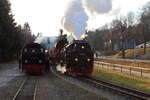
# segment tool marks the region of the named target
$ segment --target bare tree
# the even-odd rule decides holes
[[[141,22],[140,24],[142,25],[142,32],[144,44],[144,54],[146,54],[146,44],[149,39],[150,41],[150,32],[149,34],[150,30],[150,27],[149,29],[150,25],[150,3],[148,3],[143,9],[143,13],[141,15],[141,20],[140,18]]]
[[[113,30],[112,28],[113,35],[114,37],[112,38],[114,38],[116,42],[118,42],[120,50],[122,51],[122,58],[125,58],[125,44],[126,40],[127,28],[127,20],[123,17],[118,18],[120,19],[116,19],[112,22]]]

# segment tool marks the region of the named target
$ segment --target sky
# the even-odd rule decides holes
[[[17,23],[22,25],[26,22],[28,22],[30,24],[32,32],[33,33],[36,35],[39,31],[40,32],[45,36],[55,36],[59,34],[59,29],[62,28],[61,24],[61,20],[64,15],[64,11],[65,12],[68,5],[71,0],[10,0],[11,4],[12,12],[14,15],[15,20]],[[137,12],[146,2],[150,1],[150,0],[112,0],[112,8],[108,13],[104,14],[96,14],[93,16],[87,16],[89,17],[86,23],[87,23],[87,28],[90,29],[97,28],[109,22],[118,15],[125,15],[129,12],[134,11],[132,12]]]

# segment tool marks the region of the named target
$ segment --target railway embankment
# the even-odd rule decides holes
[[[150,79],[148,78],[143,78],[136,76],[128,74],[126,74],[112,70],[110,70],[103,68],[95,66],[94,69],[94,71],[92,77],[97,78],[95,79],[100,79],[116,84],[127,87],[135,89],[146,92],[150,92],[150,86],[149,88],[150,84]]]
[[[115,91],[111,91],[107,88],[103,88],[103,87],[98,88],[97,86],[92,86],[94,85],[90,84],[89,83],[82,80],[80,79],[84,78],[82,79],[86,79],[86,77],[73,77],[66,75],[61,74],[56,71],[53,69],[52,70],[53,74],[55,75],[62,80],[63,80],[68,83],[71,84],[73,85],[71,86],[79,87],[79,88],[91,93],[92,94],[99,95],[102,100],[102,97],[105,97],[109,99],[110,100],[133,100],[131,99],[132,97],[128,95],[124,96],[124,94],[116,93]],[[95,99],[90,99],[93,100]]]

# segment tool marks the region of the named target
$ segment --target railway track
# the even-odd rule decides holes
[[[36,100],[37,86],[38,81],[37,77],[34,77],[30,76],[26,78],[22,83],[16,93],[13,98],[13,100]]]
[[[88,83],[88,84],[93,86],[97,88],[102,88],[110,90],[115,93],[120,94],[124,96],[129,96],[129,98],[133,98],[130,100],[150,100],[150,93],[147,93],[133,89],[126,87],[125,87],[118,85],[107,82],[102,80],[98,80],[91,77],[71,77],[77,79],[83,82]],[[53,73],[54,73],[53,70],[54,69],[51,69]],[[59,77],[61,76],[57,75],[55,75]]]
[[[141,91],[136,90],[129,88],[121,86],[107,82],[102,80],[98,80],[90,77],[85,77],[87,78],[77,78],[80,80],[85,82],[89,84],[100,88],[101,87],[103,87],[109,89],[118,93],[120,93],[127,96],[131,96],[132,97],[136,99],[134,100],[150,100],[150,94],[149,93],[145,93]]]

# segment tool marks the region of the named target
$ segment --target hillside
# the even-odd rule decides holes
[[[134,49],[129,49],[125,51],[126,55],[125,55],[127,59],[133,59],[133,58],[146,60],[150,60],[150,48],[146,48],[146,54],[143,54],[144,50],[143,48],[138,48]],[[115,58],[121,58],[122,53],[120,50],[119,52],[111,56],[108,57]]]

